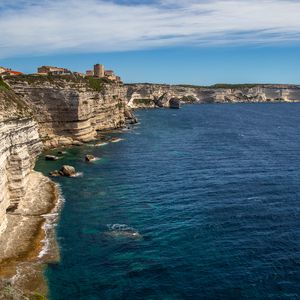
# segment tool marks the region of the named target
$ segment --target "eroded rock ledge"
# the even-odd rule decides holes
[[[20,96],[33,111],[35,117],[39,125],[39,134],[46,148],[75,144],[79,141],[84,142],[95,138],[98,130],[111,129],[119,128],[125,124],[126,92],[126,88],[121,84],[109,82],[105,82],[95,79],[88,79],[73,75],[65,76],[28,76],[7,77],[6,81],[18,96]]]
[[[128,106],[132,108],[145,108],[166,107],[170,107],[170,100],[175,98],[181,101],[181,103],[229,103],[252,102],[294,102],[300,100],[300,86],[294,85],[251,84],[231,85],[223,84],[206,87],[186,85],[172,85],[160,84],[139,83],[135,84],[126,84],[127,92]]]

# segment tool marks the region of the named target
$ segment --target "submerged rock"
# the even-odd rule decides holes
[[[57,155],[61,155],[59,156],[66,154],[66,151],[59,151],[58,150]]]
[[[99,146],[103,146],[107,145],[107,141],[105,140],[97,142],[94,144],[94,146],[99,147]]]
[[[49,175],[53,177],[56,177],[61,176],[61,175],[58,170],[56,170],[49,173]]]
[[[45,158],[45,160],[52,161],[54,161],[60,159],[56,156],[52,155],[46,155]]]
[[[109,229],[109,230],[106,234],[112,237],[118,238],[119,237],[123,238],[121,237],[136,239],[141,239],[142,237],[142,235],[135,229],[126,225],[127,224],[115,224],[111,225],[107,225]]]
[[[95,159],[96,158],[92,155],[90,154],[86,154],[88,155],[85,155],[85,161],[90,162],[90,161],[94,161]]]
[[[110,140],[110,142],[115,143],[120,141],[123,139],[116,137],[112,137]]]

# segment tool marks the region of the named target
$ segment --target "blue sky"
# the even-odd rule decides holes
[[[6,66],[29,73],[34,72],[36,67],[44,64],[62,66],[78,71],[84,71],[96,63],[103,63],[107,69],[114,69],[127,82],[186,83],[204,85],[216,83],[242,83],[246,82],[269,83],[300,83],[300,2],[292,0],[159,0],[155,1],[125,0],[114,1],[92,0],[14,0],[0,0],[0,24],[1,28],[0,51],[0,65]]]

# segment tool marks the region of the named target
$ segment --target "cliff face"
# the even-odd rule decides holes
[[[122,127],[125,123],[126,90],[122,85],[111,83],[96,81],[91,82],[87,79],[72,76],[44,77],[25,76],[21,77],[12,77],[5,80],[11,87],[32,109],[39,124],[39,130],[41,138],[46,147],[56,147],[60,145],[64,145],[71,144],[75,141],[87,141],[93,139],[96,135],[96,130],[111,129]]]
[[[72,76],[49,77],[20,76],[5,78],[5,84],[0,78],[0,265],[0,298],[2,297],[1,290],[1,279],[11,278],[17,274],[17,279],[13,280],[14,287],[24,289],[28,292],[35,291],[45,292],[41,262],[56,259],[48,253],[42,260],[38,256],[41,250],[44,231],[40,228],[45,221],[45,215],[57,210],[58,192],[56,185],[49,179],[40,173],[33,171],[36,158],[41,152],[43,147],[47,148],[75,144],[95,138],[98,130],[113,129],[123,126],[128,118],[134,121],[134,116],[126,107],[126,90],[123,86],[109,82],[102,82],[95,79],[85,79]]]
[[[26,192],[29,177],[35,163],[35,159],[42,149],[42,144],[39,138],[37,123],[32,118],[30,110],[26,106],[12,91],[2,89],[0,92],[0,176],[0,226],[5,223],[5,219],[7,210],[12,210],[18,206],[18,204]]]
[[[286,85],[253,85],[221,86],[204,87],[172,85],[148,84],[131,84],[126,86],[127,90],[127,97],[128,105],[133,108],[169,107],[170,99],[175,98],[179,99],[184,103],[225,103],[248,102],[288,101],[291,102],[300,100],[300,86]]]

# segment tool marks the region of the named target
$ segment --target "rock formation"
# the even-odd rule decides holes
[[[19,280],[29,281],[27,272],[22,273],[21,269],[30,267],[32,276],[36,278],[42,277],[42,270],[33,266],[35,262],[30,262],[26,258],[36,244],[39,248],[41,244],[39,234],[40,229],[45,220],[42,215],[48,213],[54,208],[57,198],[57,187],[48,178],[37,172],[33,171],[36,158],[40,153],[42,149],[42,143],[39,137],[38,126],[37,122],[33,119],[32,112],[22,100],[12,91],[6,88],[0,87],[0,262],[1,266],[0,271],[0,279],[13,276],[17,271],[25,275]],[[37,285],[38,279],[33,287],[38,289],[41,287]],[[19,281],[15,280],[14,284],[18,285]],[[18,266],[18,262],[22,262],[22,266]]]
[[[132,108],[144,108],[169,107],[171,98],[179,98],[181,103],[226,103],[249,102],[268,102],[281,101],[292,102],[300,100],[300,86],[292,85],[217,85],[206,87],[179,85],[147,84],[126,84],[128,106]]]
[[[18,206],[18,204],[26,192],[29,178],[35,163],[35,159],[42,149],[42,144],[39,137],[37,124],[32,117],[32,113],[25,103],[10,90],[0,89],[0,171],[0,227],[5,218],[7,210],[12,210]]]
[[[28,258],[35,260],[29,268],[35,271],[37,263],[37,257],[31,254],[35,247],[40,248],[42,236],[41,227],[45,220],[43,216],[54,209],[57,201],[57,187],[52,181],[33,170],[36,159],[43,149],[67,145],[80,145],[84,142],[95,138],[98,130],[119,128],[125,125],[126,119],[130,122],[136,122],[133,115],[128,108],[125,114],[126,100],[125,94],[126,90],[123,85],[80,78],[72,75],[59,77],[47,76],[27,76],[5,77],[6,83],[0,80],[0,244],[0,279],[14,276],[17,267],[28,268]],[[62,176],[74,176],[76,172],[72,166],[63,166],[61,170],[57,173]],[[19,278],[27,278],[27,284],[34,285],[27,277],[27,273],[19,270],[23,275]],[[40,268],[37,273],[29,272],[35,278],[43,276]],[[46,160],[56,160],[57,156],[46,156]],[[35,290],[40,286],[33,286]]]
[[[95,138],[98,130],[111,129],[122,127],[125,123],[126,90],[122,84],[107,82],[91,78],[82,78],[74,75],[64,76],[31,76],[22,76],[6,78],[6,81],[17,94],[31,107],[38,122],[40,135],[45,147],[54,147],[73,144],[78,144],[79,141],[88,141]]]
[[[95,160],[95,157],[93,155],[89,154],[85,155],[85,161],[90,162]]]
[[[171,98],[169,101],[169,107],[173,109],[179,109],[180,107],[180,99],[176,98]]]
[[[61,176],[71,177],[76,175],[76,171],[74,167],[72,166],[67,165],[63,165],[59,172]]]

